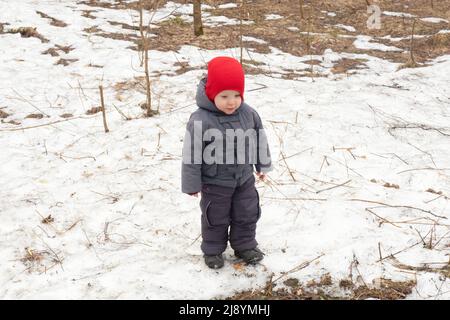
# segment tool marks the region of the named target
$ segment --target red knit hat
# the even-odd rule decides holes
[[[240,93],[242,100],[244,99],[244,88],[245,84],[244,73],[242,66],[236,59],[229,57],[217,57],[208,62],[208,73],[206,87],[206,94],[209,99],[214,102],[216,95],[225,90],[234,90]]]

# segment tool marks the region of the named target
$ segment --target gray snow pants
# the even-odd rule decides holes
[[[255,187],[255,179],[253,175],[240,186],[233,188],[209,184],[204,184],[202,187],[200,205],[202,214],[201,218],[202,238],[201,248],[204,254],[209,255],[215,255],[220,254],[226,250],[228,239],[232,248],[238,251],[252,249],[257,246],[257,242],[255,238],[256,232],[256,226],[261,214],[258,192]]]

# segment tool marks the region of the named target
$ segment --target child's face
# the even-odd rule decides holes
[[[231,114],[240,107],[241,103],[242,103],[242,99],[239,92],[238,91],[230,90],[225,90],[221,92],[214,98],[214,102],[217,108],[221,111],[227,114]]]

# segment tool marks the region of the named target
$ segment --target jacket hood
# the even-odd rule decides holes
[[[223,114],[225,115],[225,113],[219,110],[211,100],[207,97],[205,87],[206,87],[207,77],[201,79],[199,83],[197,88],[196,99],[197,106],[200,108],[205,109],[212,112]],[[241,108],[242,106],[243,108],[243,102],[240,107],[239,109],[235,110],[233,114],[237,114]]]

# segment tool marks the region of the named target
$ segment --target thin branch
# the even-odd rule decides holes
[[[416,168],[412,169],[404,170],[396,173],[398,174],[411,171],[428,170],[438,170],[436,171],[442,170],[446,171],[450,170],[450,168]]]
[[[398,226],[386,219],[378,215],[374,212],[368,208],[365,208],[365,210],[376,216],[378,218],[382,220],[382,221],[392,225],[398,228],[402,228]],[[380,224],[381,226],[381,223]]]
[[[351,179],[345,182],[331,187],[317,191],[316,190],[317,195],[318,193],[332,189],[343,186],[352,181]]]
[[[123,113],[118,107],[113,104],[112,104],[113,106],[116,110],[124,119],[128,121],[129,120],[131,120],[131,117],[128,116]]]
[[[25,98],[18,92],[13,88],[12,91],[13,91],[22,99],[17,99],[20,100],[21,100],[29,104],[34,108],[43,114],[47,117],[51,117],[49,115],[44,112],[39,108],[35,105]]]
[[[296,180],[294,176],[292,171],[287,163],[287,161],[286,161],[284,153],[281,150],[280,153],[282,157],[283,161],[286,166],[287,170],[288,170],[289,174],[293,180],[295,183],[296,181]]]
[[[436,131],[441,134],[441,135],[450,137],[450,134],[440,131],[444,128],[437,128],[431,127],[427,125],[423,124],[419,124],[409,123],[410,124],[402,125],[395,125],[390,127],[391,130],[400,129],[421,129],[427,131],[432,130]]]
[[[313,262],[324,256],[324,254],[320,254],[320,255],[313,259],[309,261],[304,262],[297,266],[293,268],[286,272],[284,272],[277,278],[270,283],[274,284],[277,281],[291,273],[296,272],[307,267],[308,266]]]
[[[101,84],[99,87],[101,102],[101,108],[103,120],[103,122],[105,133],[108,133],[109,131],[106,120],[105,106],[104,101],[103,88]]]
[[[404,205],[392,205],[381,202],[369,200],[361,199],[347,199],[347,201],[355,201],[371,203],[378,204],[389,207],[396,208],[405,208],[417,210],[422,212],[430,214],[438,218],[447,219],[447,217],[437,215],[430,211],[415,207]]]
[[[0,129],[0,132],[5,131],[17,131],[31,129],[37,128],[39,127],[50,126],[57,123],[69,121],[76,119],[88,119],[92,117],[88,117],[76,116],[78,117],[74,117],[67,119],[59,120],[51,122],[44,124],[26,127],[17,128],[5,129]]]

